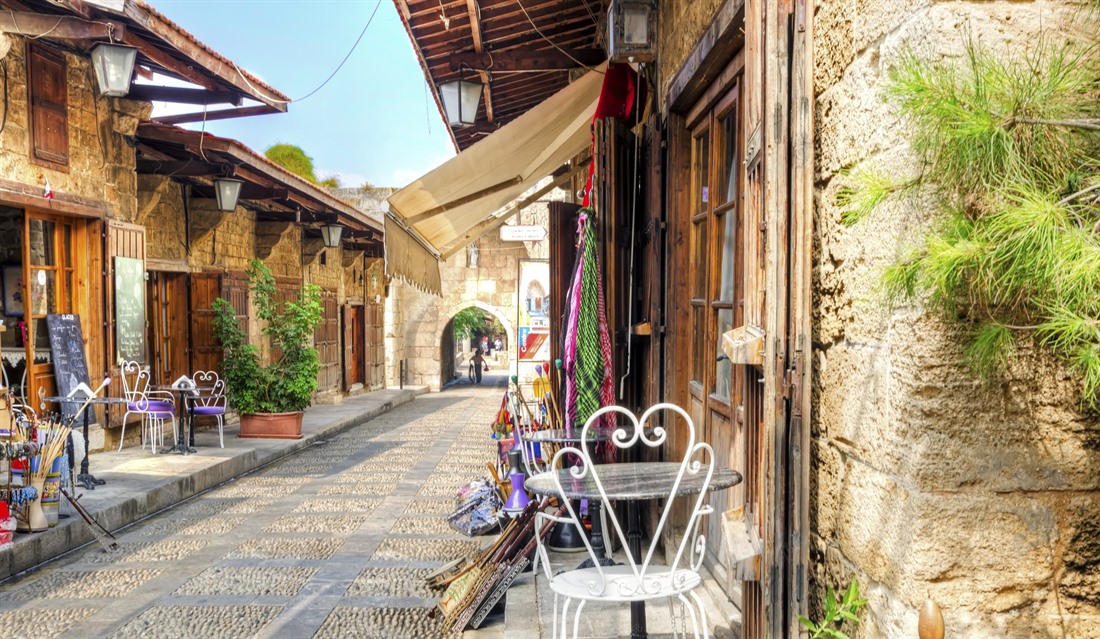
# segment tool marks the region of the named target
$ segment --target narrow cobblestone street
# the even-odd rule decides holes
[[[504,375],[493,375],[480,386],[462,383],[441,393],[425,395],[382,416],[201,495],[118,533],[118,548],[107,553],[98,543],[0,586],[0,625],[13,637],[201,638],[206,639],[342,637],[420,638],[441,636],[438,621],[427,617],[438,596],[424,585],[424,575],[452,559],[472,554],[491,537],[468,538],[452,530],[445,521],[457,487],[483,474],[496,449],[486,436],[504,385]]]

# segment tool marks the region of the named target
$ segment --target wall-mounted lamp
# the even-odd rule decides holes
[[[343,230],[343,226],[336,224],[326,224],[321,227],[321,232],[325,247],[330,248],[334,248],[339,247]]]
[[[99,90],[100,96],[122,97],[127,95],[130,89],[137,51],[136,47],[105,42],[97,42],[91,50],[91,58]]]
[[[613,0],[608,11],[609,60],[619,62],[645,62],[655,59],[656,51],[656,33],[657,10],[656,3],[651,0]]]
[[[224,212],[231,212],[235,210],[237,205],[243,181],[238,179],[222,177],[214,179],[215,192],[218,210]]]
[[[468,126],[474,124],[483,89],[480,83],[467,81],[463,79],[449,82],[439,85],[440,94],[449,124],[453,126]]]

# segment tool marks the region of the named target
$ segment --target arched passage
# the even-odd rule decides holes
[[[459,345],[454,342],[453,331],[454,319],[461,311],[471,308],[475,308],[496,319],[504,328],[506,349],[514,344],[515,335],[513,321],[508,320],[498,308],[478,300],[469,300],[453,305],[444,316],[448,319],[443,324],[437,337],[440,350],[440,386],[455,378],[456,371],[461,372],[457,367],[458,362],[461,357]],[[514,362],[508,357],[509,371],[514,370]]]

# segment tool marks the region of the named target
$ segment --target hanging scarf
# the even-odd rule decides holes
[[[590,216],[582,213],[580,224],[582,228],[580,254],[569,296],[570,312],[567,323],[565,358],[566,380],[567,428],[580,429],[591,415],[601,407],[614,404],[614,396],[611,343],[607,322],[603,291],[601,266],[598,253],[599,241]],[[609,418],[604,425],[612,424]]]

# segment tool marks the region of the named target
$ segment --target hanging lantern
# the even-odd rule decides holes
[[[216,178],[214,181],[216,200],[218,210],[224,212],[233,212],[236,208],[243,181],[231,178]]]
[[[321,227],[321,231],[325,247],[332,248],[339,247],[343,230],[343,226],[336,224],[326,224]]]
[[[129,91],[136,59],[137,47],[104,42],[100,42],[95,44],[91,50],[92,63],[97,81],[100,96],[122,97],[127,95]]]
[[[646,62],[655,59],[657,31],[656,27],[657,15],[656,3],[651,0],[613,0],[608,11],[608,26],[609,60],[616,62]]]
[[[483,89],[480,83],[463,80],[456,80],[439,85],[440,94],[449,125],[454,126],[468,126],[474,124]]]

